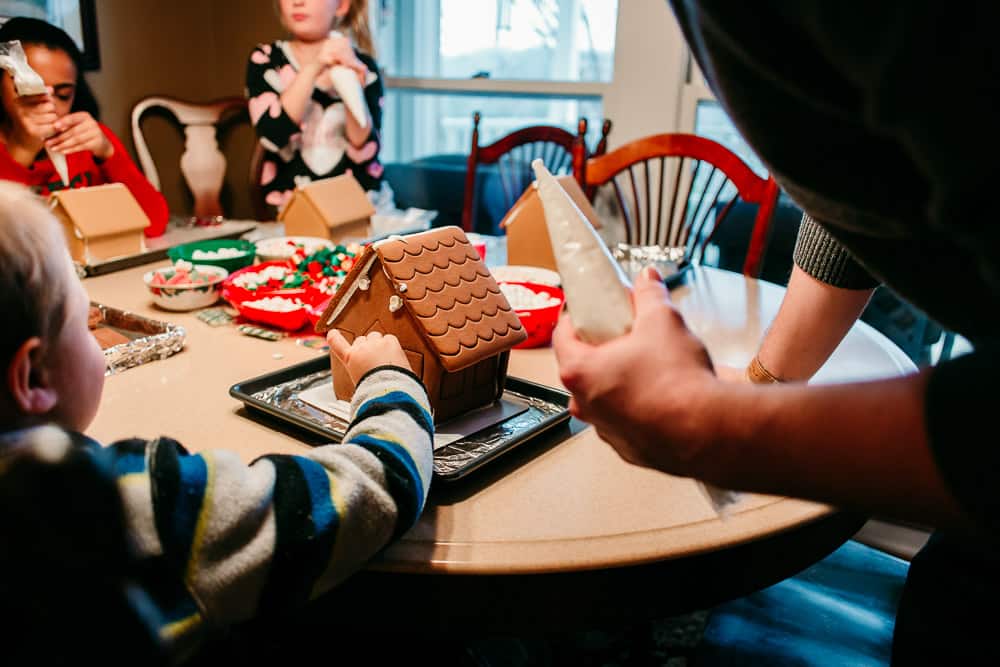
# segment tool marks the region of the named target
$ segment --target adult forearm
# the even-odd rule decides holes
[[[795,496],[939,526],[960,526],[969,524],[937,471],[928,441],[923,415],[927,373],[874,382],[817,386],[798,385],[758,387],[735,385],[720,386],[719,414],[714,417],[718,430],[696,462],[697,475],[720,485],[764,493]]]
[[[844,289],[821,282],[795,266],[779,311],[761,343],[758,357],[762,365],[773,375],[786,380],[807,380],[825,363],[863,311],[873,291],[868,289]]]

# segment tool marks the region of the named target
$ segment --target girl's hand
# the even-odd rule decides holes
[[[371,370],[379,366],[390,365],[413,371],[396,337],[375,332],[356,337],[352,343],[348,343],[341,333],[335,329],[331,329],[326,336],[331,348],[331,357],[339,360],[345,367],[351,379],[355,383]]]
[[[335,65],[344,65],[355,71],[363,87],[367,83],[368,69],[357,57],[350,40],[346,37],[340,36],[326,39],[316,61],[325,67],[331,67]]]
[[[15,97],[11,116],[12,130],[12,139],[18,144],[31,149],[35,152],[40,150],[46,139],[55,133],[54,125],[58,119],[55,106],[49,94]]]
[[[86,111],[69,114],[55,122],[54,129],[58,134],[47,141],[45,145],[49,149],[66,154],[82,151],[90,151],[99,159],[105,160],[111,157],[115,151],[112,144],[102,131],[96,120]]]

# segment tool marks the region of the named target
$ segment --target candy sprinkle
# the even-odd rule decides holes
[[[275,341],[281,340],[284,336],[284,334],[266,329],[245,325],[240,325],[236,328],[241,334],[262,339],[264,340]]]
[[[325,338],[317,337],[312,337],[310,338],[301,338],[296,342],[302,346],[311,349],[316,349],[322,351],[328,351],[330,348]]]

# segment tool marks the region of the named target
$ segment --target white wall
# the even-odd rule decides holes
[[[608,141],[614,147],[643,136],[677,130],[679,121],[678,113],[680,92],[684,83],[686,52],[683,36],[669,7],[666,0],[620,0],[619,17],[617,28],[614,78],[611,88],[604,98],[604,115],[615,123]]]

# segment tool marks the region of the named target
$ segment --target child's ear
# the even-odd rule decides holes
[[[49,385],[46,372],[37,361],[42,345],[40,337],[32,337],[24,342],[16,351],[7,370],[7,387],[16,406],[24,415],[39,416],[47,414],[55,407],[58,401],[58,395],[55,389]]]
[[[349,13],[351,6],[351,0],[341,0],[335,12],[335,16],[339,18],[343,18]]]

